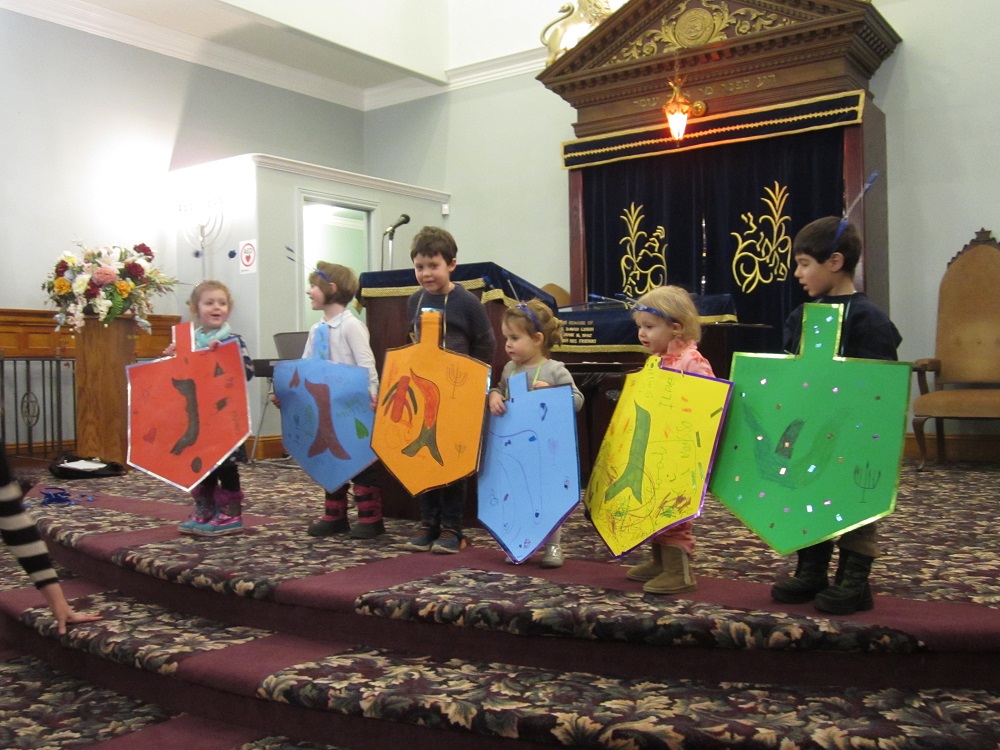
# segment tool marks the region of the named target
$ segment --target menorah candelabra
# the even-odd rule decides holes
[[[202,267],[202,278],[208,278],[207,257],[207,251],[210,247],[220,236],[223,228],[223,212],[222,201],[220,197],[205,200],[193,201],[179,205],[178,210],[181,216],[181,229],[186,241],[195,248],[193,253],[194,257],[201,259]]]

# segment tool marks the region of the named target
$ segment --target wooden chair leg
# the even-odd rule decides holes
[[[924,430],[924,425],[929,417],[915,416],[912,421],[914,434],[920,453],[920,459],[917,468],[918,471],[924,468],[926,461],[926,448]]]
[[[937,447],[937,458],[939,464],[944,464],[946,461],[946,451],[944,435],[944,420],[941,418],[935,418],[936,437]]]

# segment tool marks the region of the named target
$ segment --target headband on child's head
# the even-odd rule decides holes
[[[865,184],[859,193],[844,211],[831,244],[831,253],[835,251],[837,243],[847,228],[849,216],[853,210],[872,186],[879,175],[877,170],[872,172]]]
[[[286,257],[294,263],[298,264],[307,270],[310,270],[307,264],[297,257],[294,249],[286,245],[285,247],[286,253]],[[329,283],[333,283],[329,276],[317,267],[310,272],[310,278],[312,274],[318,275],[323,279]]]
[[[660,317],[671,323],[680,323],[675,318],[657,309],[637,303],[633,303],[632,307],[634,312],[646,312]]]
[[[541,323],[533,311],[524,303],[520,303],[516,305],[517,309],[525,313],[530,318],[533,323],[537,333],[542,333],[543,331]]]

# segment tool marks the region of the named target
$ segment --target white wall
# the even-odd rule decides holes
[[[447,0],[449,67],[456,68],[542,47],[539,35],[545,27],[560,16],[559,10],[567,0],[507,0],[500,2],[493,0]],[[607,0],[607,5],[612,12],[624,5],[627,0]]]
[[[0,275],[0,307],[38,309],[46,307],[41,283],[61,252],[71,249],[74,238],[90,244],[150,244],[167,273],[177,273],[176,252],[188,253],[190,248],[175,249],[174,231],[175,213],[164,191],[170,169],[249,152],[266,152],[355,171],[363,170],[363,115],[359,112],[0,9],[0,90],[4,107],[0,125],[0,243],[5,258],[18,257],[17,272]],[[178,306],[169,298],[155,312],[173,313]]]
[[[877,73],[871,85],[876,104],[886,113],[887,124],[891,315],[904,336],[900,356],[910,360],[933,355],[938,284],[948,262],[984,226],[1000,238],[1000,102],[996,94],[996,72],[1000,67],[1000,52],[992,32],[1000,21],[1000,5],[993,0],[968,0],[945,7],[933,0],[877,0],[876,6],[903,39],[902,44]]]
[[[426,78],[444,82],[448,65],[448,50],[445,0],[422,0],[418,3],[389,0],[301,0],[277,3],[272,0],[223,0],[230,4],[276,20],[347,48],[387,62]]]
[[[452,195],[450,216],[439,222],[457,238],[460,262],[493,261],[539,286],[552,281],[569,288],[568,178],[560,162],[560,142],[572,138],[573,109],[527,74],[367,113],[365,119],[365,160],[369,173],[386,178],[447,189]]]
[[[0,306],[42,308],[41,279],[74,237],[101,243],[145,241],[161,251],[169,271],[175,263],[170,207],[162,205],[163,178],[170,169],[243,153],[263,152],[451,192],[451,215],[441,222],[457,235],[462,260],[494,260],[532,281],[568,284],[567,176],[558,164],[559,142],[572,138],[573,109],[527,74],[363,114],[6,11],[0,11],[0,87],[5,107],[0,123],[0,247],[19,258],[16,272],[0,276]],[[982,226],[1000,233],[1000,158],[995,124],[1000,108],[992,78],[1000,51],[992,38],[1000,13],[996,0],[967,0],[945,9],[933,0],[876,0],[876,6],[905,40],[871,82],[875,100],[887,117],[891,314],[903,333],[902,357],[912,359],[933,353],[937,285],[947,262]],[[558,1],[533,9],[528,0],[516,0],[504,22],[514,41],[501,45],[505,24],[482,50],[520,52],[557,13]],[[488,28],[472,11],[486,0],[449,0],[449,63],[466,64]],[[413,235],[399,231],[396,244],[403,245]]]

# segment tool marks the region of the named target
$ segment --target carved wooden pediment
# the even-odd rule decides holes
[[[901,39],[868,0],[631,0],[539,75],[537,80],[569,102],[579,113],[575,132],[581,137],[646,126],[662,121],[661,109],[669,97],[668,79],[681,76],[686,97],[705,102],[709,113],[715,114],[792,101],[819,95],[867,88],[871,77]]]

